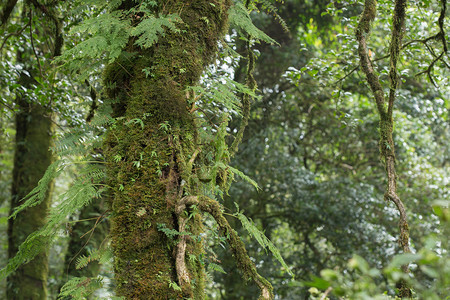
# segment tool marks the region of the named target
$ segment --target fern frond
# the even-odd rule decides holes
[[[270,1],[266,0],[259,0],[259,1],[262,5],[263,9],[272,14],[273,16],[278,22],[282,27],[285,32],[289,32],[290,31],[286,23],[281,17],[278,13],[278,10]]]
[[[181,22],[181,18],[175,14],[171,14],[164,17],[157,17],[150,15],[145,19],[141,21],[138,25],[131,30],[130,35],[132,36],[139,37],[135,42],[135,44],[140,46],[143,48],[149,48],[158,40],[158,35],[163,36],[165,32],[164,27],[174,32],[179,32],[179,29],[176,28],[175,23]]]
[[[101,264],[104,264],[113,260],[113,252],[111,248],[109,247],[105,247],[103,248],[96,249],[93,251],[88,256],[82,255],[77,258],[76,267],[76,269],[80,269],[85,267],[90,263],[94,261],[98,261],[100,265]]]
[[[232,173],[238,176],[255,187],[257,189],[259,189],[259,187],[257,183],[252,179],[241,171],[228,165],[223,164],[225,163],[219,162],[215,164],[220,168],[225,169],[223,170],[228,170]]]
[[[25,201],[24,203],[14,209],[14,211],[9,218],[15,218],[20,212],[29,207],[32,207],[40,204],[43,200],[48,192],[50,187],[50,183],[63,172],[64,168],[64,164],[62,160],[57,160],[50,165],[47,169],[44,175],[41,180],[39,180],[38,184],[28,195],[24,197],[21,201]]]
[[[294,275],[287,265],[282,257],[280,252],[278,248],[258,229],[251,219],[248,219],[245,215],[238,211],[238,212],[234,214],[240,221],[243,227],[250,235],[254,237],[259,244],[265,249],[268,249],[281,264],[288,274],[294,277]],[[239,207],[236,205],[237,209]]]
[[[74,215],[78,210],[87,205],[94,199],[100,197],[101,190],[97,189],[95,182],[92,182],[90,177],[84,176],[80,176],[68,190],[59,197],[58,205],[50,209],[48,216],[48,220],[45,226],[31,234],[19,247],[19,249],[15,256],[9,260],[8,264],[0,272],[0,279],[5,278],[17,269],[21,264],[31,260],[37,255],[46,249],[52,242],[58,233],[58,229],[66,220],[67,216]],[[28,199],[15,214],[28,207],[36,203],[36,198]],[[43,184],[39,184],[37,188],[44,189]]]
[[[255,26],[251,19],[248,11],[242,3],[237,3],[229,9],[229,20],[231,24],[242,30],[246,33],[252,38],[258,40],[266,42],[266,43],[279,45],[277,42]]]
[[[214,263],[209,263],[208,266],[208,271],[215,271],[225,274],[227,274],[225,270],[219,265]]]
[[[72,297],[71,299],[79,300],[83,300],[100,288],[103,287],[103,277],[99,276],[95,278],[81,277],[76,277],[71,279],[67,282],[64,285],[61,289],[58,299],[63,299],[66,297]]]

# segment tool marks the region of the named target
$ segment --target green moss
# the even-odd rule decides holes
[[[104,151],[107,162],[107,171],[114,194],[112,205],[113,214],[111,234],[115,257],[114,265],[117,284],[117,294],[130,299],[180,299],[183,295],[169,286],[172,281],[178,283],[175,270],[174,243],[158,230],[156,224],[165,224],[167,228],[176,229],[178,221],[173,209],[181,188],[183,169],[186,164],[183,157],[190,157],[195,149],[195,123],[187,108],[185,88],[197,82],[205,66],[213,62],[218,40],[226,30],[226,14],[229,1],[174,1],[168,5],[156,8],[161,13],[178,13],[183,20],[180,25],[180,33],[168,32],[150,49],[143,50],[129,46],[128,52],[136,53],[130,61],[124,53],[118,62],[107,67],[104,76],[105,84],[109,86],[107,96],[115,100],[114,115],[121,118],[109,129],[104,146]],[[204,267],[199,260],[187,265],[194,285],[193,292],[194,299],[204,299]],[[203,245],[197,239],[188,239],[186,257],[203,255]],[[200,213],[188,223],[193,236],[197,236],[203,231]],[[118,153],[122,159],[118,162],[113,159]],[[125,6],[132,6],[133,1],[125,1]],[[143,69],[151,70],[147,77]],[[209,22],[206,26],[203,17],[208,18]],[[167,129],[162,129],[161,124],[166,124]],[[140,119],[138,123],[130,121]]]

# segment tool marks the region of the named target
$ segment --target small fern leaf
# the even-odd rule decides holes
[[[215,271],[225,274],[227,274],[225,270],[219,265],[214,263],[209,263],[208,266],[208,270],[211,271]]]
[[[95,278],[81,277],[76,277],[71,279],[67,282],[64,285],[61,289],[58,299],[63,299],[67,297],[71,297],[71,299],[79,300],[83,300],[92,294],[97,290],[103,287],[103,277],[99,276]]]

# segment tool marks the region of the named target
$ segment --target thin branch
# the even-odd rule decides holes
[[[6,43],[10,37],[15,36],[20,36],[25,29],[30,25],[31,21],[31,18],[28,23],[23,26],[19,31],[8,34],[3,40],[2,44],[0,48],[0,61],[2,58],[2,51]]]
[[[34,7],[38,9],[48,17],[51,19],[54,24],[55,28],[55,37],[54,35],[55,40],[54,42],[53,57],[60,56],[61,54],[62,47],[64,42],[62,31],[62,23],[60,19],[56,16],[56,14],[53,9],[48,8],[51,7],[57,3],[57,1],[44,5],[45,4],[41,4],[36,0],[30,0]]]
[[[0,104],[4,105],[4,106],[13,112],[15,111],[14,108],[2,101],[1,103],[0,101]]]
[[[33,35],[32,22],[32,11],[30,8],[30,21],[29,25],[30,31],[30,39],[33,52],[37,60],[39,68],[39,71],[42,79],[44,79],[44,78],[41,66],[40,59],[35,48],[34,43]]]
[[[234,140],[230,148],[230,158],[234,156],[238,150],[239,145],[242,141],[245,129],[248,124],[250,113],[250,94],[244,93],[242,97],[242,119],[238,131]],[[248,63],[247,67],[246,84],[252,91],[255,91],[257,86],[253,74],[255,66],[255,56],[251,48],[250,43],[250,36],[249,36],[246,43],[247,49],[247,55]]]
[[[400,233],[399,241],[404,253],[410,252],[409,243],[409,229],[406,217],[406,212],[403,203],[397,194],[395,162],[395,154],[393,138],[393,107],[396,96],[399,78],[397,69],[397,65],[400,52],[404,29],[405,29],[406,7],[407,0],[396,0],[393,17],[393,23],[390,48],[390,66],[389,77],[390,81],[389,102],[386,109],[385,97],[378,77],[374,71],[367,50],[367,43],[366,39],[369,35],[372,23],[375,18],[376,12],[376,0],[365,0],[364,10],[359,21],[356,33],[356,37],[358,41],[358,52],[360,59],[361,68],[365,75],[374,95],[380,118],[380,153],[384,160],[388,183],[386,192],[384,198],[391,201],[395,204],[400,215],[399,225]],[[411,290],[405,282],[398,281],[400,298],[411,296]],[[405,273],[409,272],[408,264],[401,267]]]
[[[329,286],[321,297],[320,300],[324,300],[327,299],[328,294],[332,291],[333,288],[330,286],[330,288]]]
[[[438,60],[442,59],[443,56],[445,52],[443,50],[440,55],[435,57],[435,58],[432,62],[428,67],[427,69],[416,74],[416,76],[419,76],[426,73],[431,83],[437,88],[438,86],[433,79],[431,73],[433,68],[435,64]]]

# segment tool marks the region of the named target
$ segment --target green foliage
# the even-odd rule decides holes
[[[176,230],[167,227],[166,224],[157,224],[157,226],[158,230],[164,233],[170,240],[174,240],[180,235],[191,235],[191,233],[187,232],[188,231],[180,232]]]
[[[256,40],[263,41],[270,44],[278,44],[277,42],[255,26],[252,21],[250,17],[249,12],[245,6],[239,2],[230,8],[229,12],[229,16],[230,24],[233,25],[241,30],[252,38]]]
[[[79,131],[71,132],[61,138],[54,148],[55,154],[62,156],[53,163],[49,167],[37,186],[24,198],[25,202],[16,208],[16,209],[10,217],[14,217],[28,208],[39,204],[44,198],[48,190],[48,183],[67,171],[73,165],[82,166],[77,177],[73,182],[67,191],[59,195],[55,202],[58,204],[50,209],[46,225],[37,231],[30,235],[20,247],[18,252],[0,272],[0,278],[4,278],[14,271],[22,264],[32,259],[51,245],[66,222],[68,217],[76,214],[80,209],[94,201],[101,198],[101,194],[104,189],[103,181],[105,174],[103,169],[99,165],[100,161],[93,161],[89,151],[99,142],[97,138],[93,139],[90,138],[97,135],[97,128],[86,125],[84,131]],[[105,119],[100,112],[97,117],[94,118],[95,122],[100,122],[96,119]]]
[[[77,258],[76,264],[76,268],[79,269],[84,268],[90,263],[94,261],[98,261],[102,265],[108,262],[111,262],[113,258],[113,252],[109,245],[108,247],[103,247],[98,249],[94,249],[88,256],[82,255]]]
[[[241,114],[241,99],[242,95],[247,95],[255,99],[259,99],[255,92],[250,89],[245,85],[237,82],[225,76],[220,76],[214,80],[208,81],[208,86],[193,86],[188,88],[187,91],[192,91],[199,99],[201,107],[206,109],[211,110],[211,106],[217,106],[222,110],[226,112]],[[213,76],[213,74],[208,74],[209,76]]]
[[[214,271],[219,272],[225,274],[227,274],[223,268],[219,265],[214,263],[209,263],[208,266],[208,271],[210,272]]]
[[[291,271],[289,267],[285,262],[279,250],[256,226],[251,219],[248,219],[244,214],[239,211],[239,206],[235,203],[237,211],[234,215],[239,219],[244,229],[253,237],[254,237],[259,244],[264,249],[268,249],[281,264],[286,272],[294,278],[294,274]]]
[[[289,30],[288,25],[287,25],[285,20],[279,15],[278,10],[274,4],[271,1],[267,0],[258,0],[254,2],[258,2],[262,4],[262,8],[268,12],[268,13],[273,15],[273,16],[276,20],[282,27],[284,31],[289,32]],[[275,1],[282,2],[281,0],[277,0]]]
[[[391,288],[400,280],[407,282],[412,288],[414,292],[413,299],[443,299],[449,294],[450,270],[450,258],[447,252],[442,252],[435,246],[443,240],[431,236],[427,238],[426,246],[414,254],[408,253],[396,255],[388,265],[381,270],[371,267],[362,257],[355,255],[348,263],[349,272],[341,272],[337,270],[326,269],[321,271],[321,277],[305,284],[321,290],[329,290],[333,295],[350,299],[399,299],[394,296],[395,291]],[[423,272],[427,276],[433,280],[431,285],[425,284],[418,276]],[[413,269],[411,275],[406,274],[401,270],[401,266],[407,264],[411,264]],[[446,239],[445,244],[448,244],[448,239],[444,237]],[[321,296],[319,292],[317,296]]]
[[[71,299],[79,300],[83,300],[91,295],[98,289],[102,287],[103,283],[103,279],[100,275],[96,278],[89,278],[85,277],[79,278],[73,278],[68,281],[64,285],[61,289],[61,294],[60,292],[59,298],[72,297]],[[117,298],[120,299],[122,298]]]
[[[114,10],[114,7],[118,6],[121,1],[115,1],[118,3],[108,3],[110,11],[106,12],[101,12],[104,8],[104,3],[98,3],[98,13],[90,18],[86,19],[82,23],[72,27],[69,34],[82,36],[86,38],[65,51],[61,56],[55,59],[55,62],[65,66],[69,70],[74,73],[80,75],[80,79],[84,80],[102,64],[106,63],[110,64],[117,60],[121,54],[130,58],[130,57],[124,54],[124,50],[130,38],[136,37],[135,44],[147,49],[157,42],[159,36],[164,36],[167,29],[173,32],[180,32],[176,25],[182,20],[175,14],[170,14],[166,16],[155,16],[150,7],[156,5],[151,1],[142,3],[138,8],[134,8],[128,11],[119,10]],[[134,14],[143,20],[136,26],[132,26],[129,14]],[[90,61],[90,64],[86,64],[85,61]]]
[[[178,15],[172,14],[164,17],[164,18],[152,16],[149,16],[143,20],[135,27],[130,31],[130,35],[138,38],[135,42],[135,44],[140,46],[143,48],[150,48],[157,40],[159,35],[164,36],[165,31],[164,27],[176,33],[180,31],[174,24],[178,22],[182,22]]]

